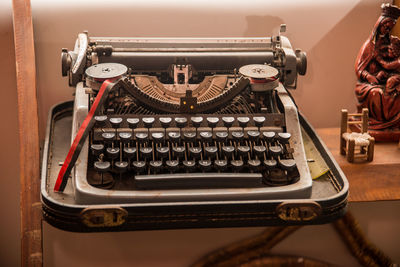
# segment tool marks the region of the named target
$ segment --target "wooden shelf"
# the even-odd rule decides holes
[[[389,143],[384,143],[378,142],[375,144],[374,159],[372,162],[364,162],[366,161],[351,163],[347,162],[345,156],[340,155],[339,146],[339,140],[340,128],[321,128],[316,130],[320,137],[325,143],[347,177],[350,185],[349,194],[349,202],[389,200],[400,200],[400,150],[397,142]]]

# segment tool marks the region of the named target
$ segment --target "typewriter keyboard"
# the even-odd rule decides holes
[[[300,178],[291,146],[291,134],[282,130],[284,122],[283,117],[279,114],[252,114],[227,116],[210,114],[211,115],[160,115],[140,117],[129,117],[125,115],[103,115],[95,117],[95,127],[91,134],[89,164],[91,174],[102,180],[91,185],[106,188],[114,188],[109,184],[129,182],[137,189],[143,190],[150,189],[203,188],[243,188],[287,185],[295,182]]]

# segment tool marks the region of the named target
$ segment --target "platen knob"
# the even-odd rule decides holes
[[[69,71],[71,67],[71,61],[72,61],[71,57],[68,53],[68,50],[65,48],[63,48],[61,54],[61,58],[62,72],[62,76],[67,76]]]
[[[300,49],[296,49],[295,53],[296,55],[297,65],[296,63],[297,72],[301,75],[305,75],[307,70],[307,62],[306,53],[301,51]]]

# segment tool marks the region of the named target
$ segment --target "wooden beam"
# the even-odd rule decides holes
[[[38,125],[38,114],[36,84],[36,75],[34,45],[32,20],[30,0],[13,0],[13,17],[17,83],[18,109],[20,153],[20,181],[21,189],[20,193],[21,223],[21,266],[42,266],[43,262],[42,257],[42,242],[40,188],[39,146]]]

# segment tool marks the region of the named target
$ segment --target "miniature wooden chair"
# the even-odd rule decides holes
[[[374,147],[375,139],[367,133],[368,127],[368,109],[364,108],[361,113],[352,114],[348,114],[348,111],[345,109],[342,110],[341,122],[340,143],[340,152],[343,156],[347,154],[347,158],[348,162],[354,162],[354,159],[357,158],[364,159],[368,161],[373,161]],[[352,132],[350,126],[360,126],[360,132]],[[357,120],[353,120],[354,117]]]

